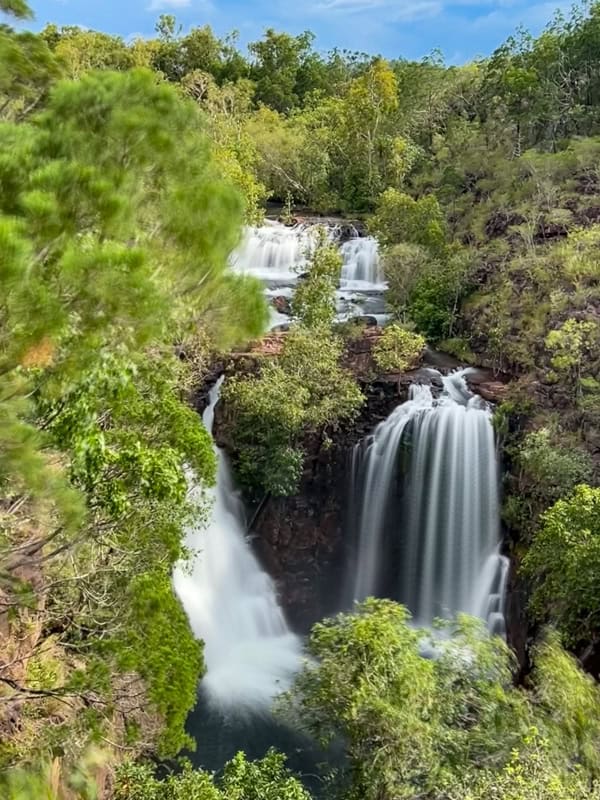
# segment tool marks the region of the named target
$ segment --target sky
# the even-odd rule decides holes
[[[152,35],[156,19],[162,13],[174,13],[184,30],[196,25],[210,24],[219,36],[237,29],[242,46],[260,37],[267,26],[295,34],[311,29],[316,35],[316,48],[325,51],[335,47],[382,55],[388,58],[404,57],[417,60],[437,48],[442,51],[448,64],[461,64],[479,56],[487,56],[522,24],[534,34],[539,33],[558,9],[565,11],[572,5],[572,0],[414,0],[29,0],[36,16],[35,29],[50,21],[60,24],[74,24],[128,37]]]

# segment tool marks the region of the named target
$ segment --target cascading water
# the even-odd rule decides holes
[[[265,282],[267,295],[274,296],[284,295],[289,296],[302,273],[309,269],[309,257],[315,245],[318,225],[303,223],[290,228],[278,222],[268,221],[263,226],[246,229],[242,244],[231,258],[232,268],[236,271],[254,276]],[[386,320],[383,292],[386,288],[377,243],[373,237],[360,237],[357,231],[350,230],[354,235],[339,245],[343,261],[339,288],[337,293],[338,319],[343,320],[359,315],[367,314],[375,316],[380,323]],[[338,244],[343,233],[347,235],[349,231],[348,225],[341,226],[329,225],[326,229],[330,241]],[[272,325],[281,324],[289,320],[282,319],[280,315],[273,315]]]
[[[347,288],[385,288],[384,279],[379,254],[378,242],[372,237],[361,237],[359,238],[352,238],[342,244],[341,251],[343,262],[341,277],[341,286]]]
[[[490,411],[481,399],[468,392],[463,372],[442,378],[443,394],[436,400],[429,386],[412,385],[408,402],[398,407],[377,429],[372,437],[356,447],[353,457],[352,493],[358,500],[358,557],[354,568],[353,599],[360,600],[369,595],[388,595],[407,605],[418,624],[429,625],[435,617],[448,617],[460,611],[486,619],[492,632],[504,634],[503,611],[508,565],[499,552],[499,477]]]
[[[200,523],[187,529],[186,546],[195,555],[191,563],[178,566],[174,574],[174,585],[188,616],[194,634],[204,641],[204,655],[207,671],[202,684],[209,703],[219,709],[241,711],[267,711],[276,695],[288,687],[301,662],[301,641],[289,629],[277,601],[273,582],[261,568],[245,538],[243,506],[234,488],[225,454],[215,447],[218,464],[217,485],[209,493],[213,502],[210,522],[206,528]],[[203,416],[204,425],[211,433],[221,384],[220,380],[211,391],[209,404]],[[205,497],[201,488],[192,488],[192,499]]]
[[[247,228],[241,245],[232,257],[232,267],[239,272],[251,274],[268,283],[295,283],[299,275],[307,263],[307,256],[315,245],[315,226],[299,225],[291,227],[268,220],[264,226]]]
[[[301,224],[291,227],[268,220],[265,225],[247,229],[241,246],[232,257],[232,267],[238,271],[252,274],[267,282],[295,282],[307,263],[308,258],[314,247],[318,225]],[[377,242],[373,237],[361,237],[357,234],[339,245],[343,261],[341,280],[341,285],[348,284],[350,289],[354,283],[357,288],[383,288],[383,279]],[[330,241],[338,242],[341,229],[337,226],[330,226],[327,230]]]

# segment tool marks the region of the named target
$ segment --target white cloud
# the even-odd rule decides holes
[[[478,16],[469,23],[471,28],[476,31],[513,30],[522,25],[535,31],[542,29],[546,24],[550,22],[557,11],[568,12],[572,5],[572,0],[550,0],[536,4],[519,5],[502,0],[499,4],[500,8],[494,10],[485,15]]]
[[[312,10],[320,13],[361,14],[376,13],[385,17],[386,21],[411,22],[430,18],[445,12],[460,11],[460,9],[489,10],[481,18],[498,19],[508,17],[510,10],[525,9],[527,17],[532,6],[528,0],[316,0]],[[543,0],[541,5],[545,8],[552,3],[562,5],[573,0]]]
[[[152,0],[147,9],[149,11],[156,11],[180,9],[185,8],[190,6],[192,0]]]
[[[323,0],[317,4],[317,8],[322,11],[356,13],[380,10],[384,9],[393,13],[393,16],[399,19],[411,19],[430,14],[432,10],[438,10],[441,6],[440,0],[410,0],[400,3],[395,0]]]
[[[324,13],[363,14],[361,13],[377,12],[385,15],[386,19],[397,21],[413,21],[430,17],[440,12],[443,8],[443,0],[404,0],[400,2],[396,0],[321,0],[315,5],[315,10]]]

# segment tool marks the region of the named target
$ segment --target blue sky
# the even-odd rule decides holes
[[[570,0],[428,0],[263,0],[29,0],[36,15],[36,29],[51,21],[61,24],[76,24],[126,36],[152,35],[155,20],[160,13],[174,13],[184,28],[209,23],[220,36],[237,28],[242,45],[259,37],[267,26],[297,34],[308,28],[317,34],[316,46],[323,51],[335,46],[393,57],[419,58],[440,47],[449,63],[462,63],[480,55],[487,55],[522,23],[535,34],[542,30],[557,8],[565,10],[571,6]]]

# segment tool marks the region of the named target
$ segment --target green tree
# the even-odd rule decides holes
[[[571,493],[577,485],[589,481],[593,473],[593,461],[585,450],[568,440],[564,434],[553,433],[548,427],[529,432],[518,447],[514,457],[518,470],[518,493],[522,501],[528,504],[529,519],[534,519],[552,503]]]
[[[301,722],[324,743],[339,737],[346,743],[350,786],[346,797],[380,798],[433,796],[447,769],[455,769],[459,775],[472,759],[487,752],[498,764],[510,753],[512,743],[519,739],[519,722],[511,707],[508,651],[500,640],[489,640],[478,626],[459,623],[456,637],[445,652],[442,646],[438,659],[425,659],[420,651],[426,632],[411,627],[406,609],[390,601],[369,599],[357,607],[354,614],[344,614],[314,626],[309,643],[309,653],[316,661],[299,676],[294,691]],[[493,743],[488,726],[493,718],[500,723]],[[471,654],[468,660],[457,656],[463,648]]]
[[[429,340],[438,341],[452,336],[461,298],[466,291],[470,269],[470,259],[467,251],[454,244],[448,244],[446,226],[442,210],[436,197],[431,194],[416,199],[391,187],[380,196],[375,213],[368,225],[381,244],[385,273],[390,276],[390,305],[401,316],[410,318]]]
[[[383,262],[385,277],[388,284],[388,289],[386,293],[386,302],[396,317],[405,322],[407,321],[410,297],[420,277],[425,274],[430,267],[430,257],[425,248],[413,244],[401,243],[387,247],[383,256]]]
[[[385,372],[405,371],[415,366],[421,356],[426,343],[423,337],[408,330],[397,324],[392,324],[385,328],[381,337],[377,342],[373,351],[374,360],[378,367]]]
[[[600,567],[600,490],[583,485],[576,488],[572,495],[558,501],[542,516],[540,530],[535,534],[532,545],[523,562],[524,573],[534,581],[534,589],[531,600],[531,610],[538,620],[551,622],[559,629],[564,640],[572,645],[588,642],[597,637],[600,624],[600,591],[597,578]]]
[[[535,656],[536,667],[529,693],[512,685],[512,656],[504,642],[487,634],[481,622],[463,617],[450,625],[450,636],[438,637],[410,625],[407,610],[391,601],[368,599],[353,611],[315,625],[310,636],[308,662],[291,695],[289,713],[322,741],[343,741],[348,759],[338,775],[340,792],[345,798],[382,799],[428,797],[471,798],[510,797],[519,800],[583,800],[597,792],[600,690],[550,635],[538,646]],[[432,649],[436,656],[426,655],[426,648]]]
[[[315,331],[315,336],[320,331],[327,331],[331,329],[336,316],[336,298],[335,294],[339,281],[342,264],[342,258],[336,245],[327,241],[327,235],[325,229],[318,230],[314,254],[311,259],[310,267],[306,276],[299,281],[292,300],[292,313],[299,324],[307,329]]]
[[[31,18],[33,15],[31,9],[25,0],[1,0],[0,5],[0,11],[9,15],[11,15],[18,19],[24,19]]]
[[[248,224],[259,224],[264,216],[264,203],[269,193],[266,186],[261,182],[259,175],[260,152],[256,142],[248,126],[254,87],[250,81],[242,79],[234,83],[227,82],[220,87],[213,76],[207,72],[196,69],[184,76],[181,82],[184,91],[198,103],[206,114],[209,134],[214,144],[215,157],[224,173],[239,190],[245,201],[245,219]]]
[[[258,177],[271,190],[273,197],[284,202],[290,194],[294,200],[328,210],[338,201],[332,194],[330,184],[330,156],[328,150],[330,131],[316,120],[310,112],[294,115],[291,119],[263,106],[249,118],[246,129],[256,147],[258,158]]]
[[[369,226],[384,248],[401,242],[422,246],[434,257],[441,256],[446,246],[446,232],[443,214],[435,195],[427,195],[417,200],[395,189],[387,189],[379,198],[374,216],[370,220]]]
[[[289,112],[300,103],[299,80],[301,67],[310,56],[314,35],[307,31],[297,36],[276,32],[273,28],[268,28],[262,39],[249,45],[249,50],[254,59],[251,65],[251,76],[256,84],[256,100],[279,112]]]
[[[0,682],[9,694],[2,699],[16,707],[36,701],[35,725],[23,727],[24,749],[30,759],[57,746],[71,752],[109,725],[124,741],[154,713],[155,721],[136,735],[143,746],[174,754],[187,740],[183,728],[202,666],[201,650],[171,589],[170,572],[182,554],[183,529],[192,512],[186,502],[185,464],[208,484],[214,479],[214,460],[209,438],[180,391],[181,369],[171,347],[176,338],[205,324],[217,346],[261,332],[267,311],[258,284],[237,279],[228,269],[228,256],[238,241],[243,203],[217,168],[196,107],[148,71],[88,73],[78,81],[58,83],[33,123],[1,125],[0,266],[0,487],[1,497],[0,578],[3,601],[22,612],[14,617],[14,642],[30,640],[23,633],[34,616],[39,635],[0,670]],[[32,697],[30,683],[12,669],[52,647],[62,668],[46,679],[42,697]],[[56,697],[88,711],[56,722]],[[26,562],[30,578],[19,577]]]
[[[340,366],[342,343],[329,333],[297,327],[287,335],[282,353],[276,360],[264,363],[258,376],[235,376],[224,385],[223,399],[231,411],[233,438],[237,452],[237,471],[245,486],[252,491],[282,495],[294,494],[297,490],[304,462],[303,438],[312,433],[323,433],[353,420],[363,401],[362,393],[350,373]]]
[[[182,70],[184,75],[197,70],[203,71],[219,77],[222,69],[222,56],[223,44],[215,35],[210,26],[206,25],[202,27],[195,27],[181,40],[182,58]]]
[[[155,30],[158,36],[158,43],[152,64],[153,68],[162,74],[168,81],[177,82],[186,74],[183,65],[183,56],[180,37],[182,29],[177,23],[175,16],[170,14],[161,14],[155,26]]]
[[[534,121],[536,99],[539,95],[539,76],[532,62],[531,56],[532,36],[522,29],[516,37],[510,37],[507,42],[494,53],[487,66],[484,79],[483,92],[488,98],[488,102],[503,102],[510,119],[514,122],[513,153],[518,158],[530,143],[530,133],[527,126]]]
[[[56,25],[47,25],[41,33],[41,38],[45,40],[51,48],[59,63],[63,66],[66,77],[77,78],[86,72],[96,69],[126,70],[134,66],[135,62],[134,51],[128,47],[122,38],[73,26],[67,26],[59,29]]]
[[[43,38],[29,32],[16,32],[5,24],[0,24],[0,119],[21,120],[25,118],[37,108],[45,98],[49,88],[60,75],[60,67]],[[18,19],[32,18],[32,13],[28,5],[21,0],[1,0],[0,11]]]
[[[381,59],[376,59],[366,72],[351,83],[344,99],[342,130],[350,160],[345,178],[345,194],[355,198],[355,206],[361,208],[359,198],[365,199],[368,208],[386,184],[386,163],[400,154],[397,147],[398,141],[389,131],[389,119],[398,106],[396,77],[389,64]]]
[[[243,800],[310,800],[309,794],[285,766],[285,757],[271,749],[264,758],[250,763],[241,751],[226,765],[220,778],[203,770],[193,770],[187,767],[179,774],[175,774],[159,780],[150,766],[127,763],[120,767],[117,773],[115,800]]]
[[[551,354],[551,364],[562,377],[564,381],[576,395],[581,394],[581,386],[582,372],[586,354],[593,348],[600,338],[600,327],[594,322],[568,319],[560,328],[550,331],[545,340],[545,346]]]

